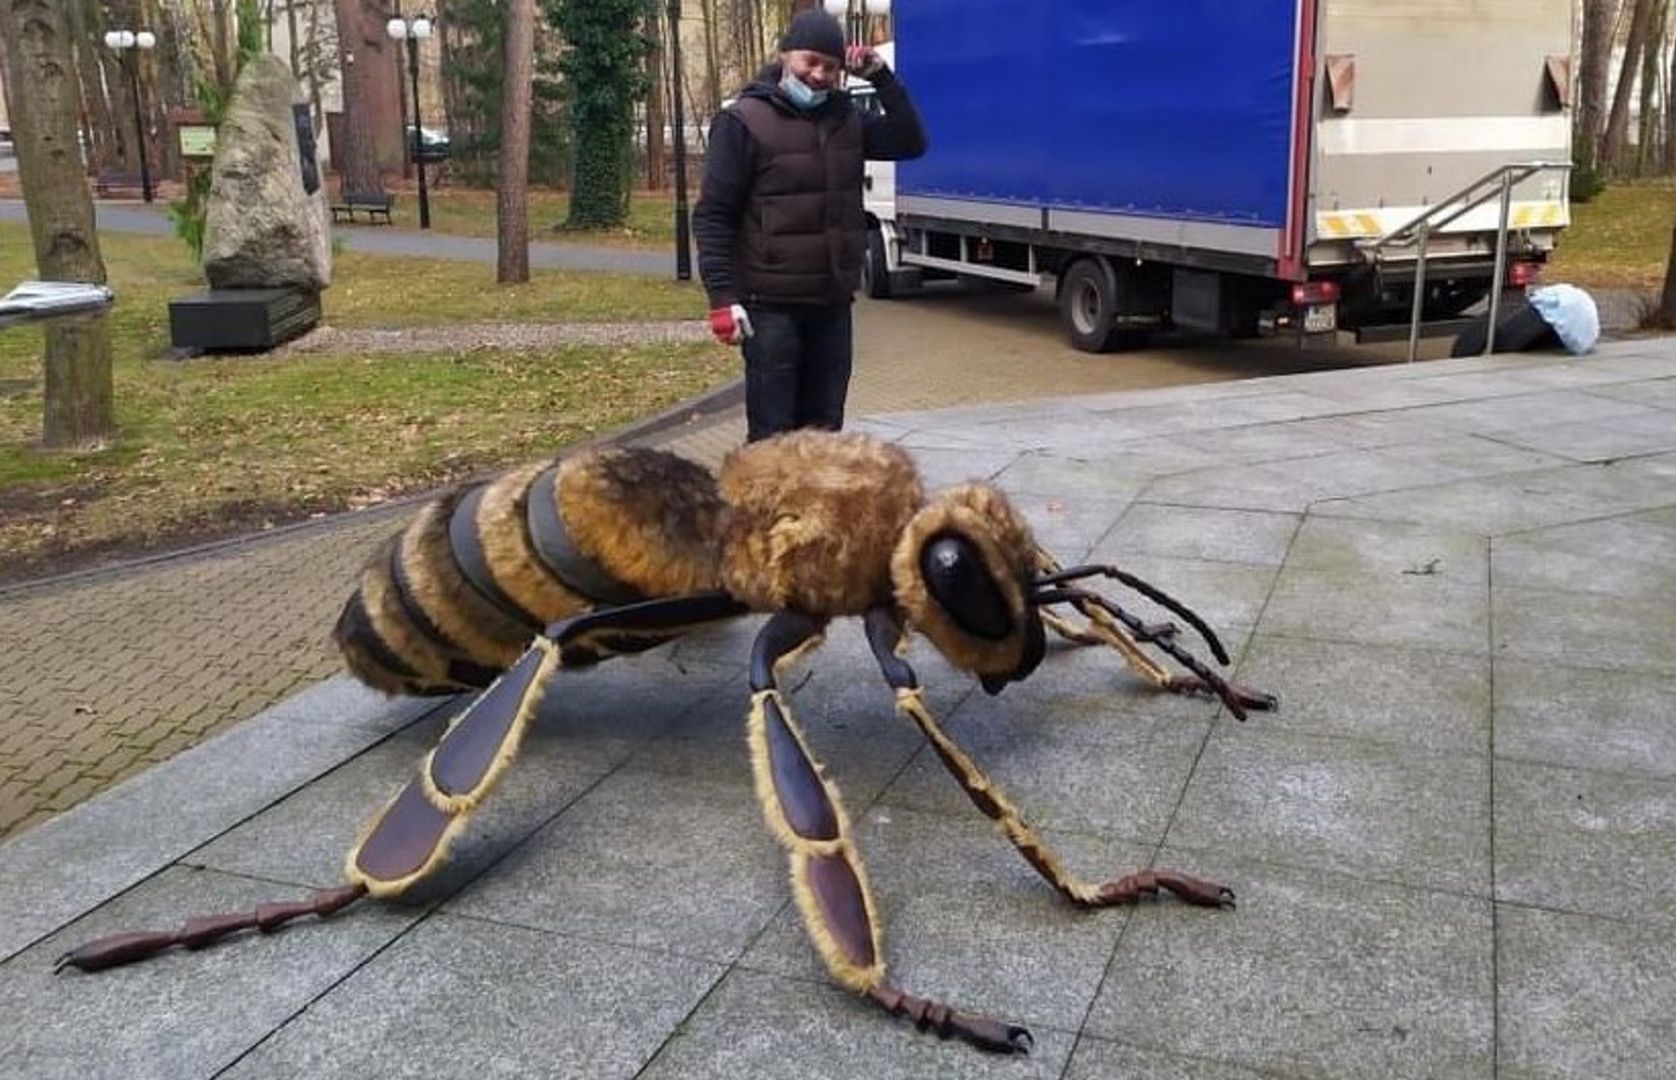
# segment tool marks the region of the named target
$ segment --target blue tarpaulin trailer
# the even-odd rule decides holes
[[[874,169],[868,288],[875,296],[905,292],[923,276],[968,275],[1031,285],[1056,274],[1067,330],[1079,347],[1104,350],[1131,333],[1170,325],[1235,334],[1350,329],[1375,338],[1416,311],[1438,328],[1487,295],[1497,267],[1517,286],[1532,281],[1569,217],[1571,0],[903,0],[893,10],[893,60],[924,115],[931,149],[918,161]]]

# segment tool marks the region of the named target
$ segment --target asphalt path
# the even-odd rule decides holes
[[[911,300],[857,302],[856,353],[876,378],[898,369],[904,372],[892,403],[904,408],[935,407],[955,403],[1106,392],[1400,362],[1405,351],[1402,345],[1361,347],[1334,342],[1301,348],[1292,340],[1240,341],[1165,334],[1142,348],[1102,355],[1083,354],[1066,345],[1050,287],[1027,294],[937,282]],[[337,230],[352,251],[386,255],[451,259],[490,264],[497,258],[493,240],[384,227],[362,226]],[[590,245],[532,242],[531,265],[546,268],[674,276],[673,253]],[[132,204],[96,203],[99,227],[114,231],[169,236],[170,227],[161,209]],[[22,201],[0,199],[0,221],[26,221]],[[1445,356],[1447,341],[1426,342],[1423,357]],[[927,371],[939,372],[938,379],[925,379]]]
[[[455,236],[429,231],[414,231],[383,226],[361,226],[335,229],[349,250],[371,254],[450,259],[491,263],[496,262],[496,242],[492,239]],[[531,244],[531,264],[538,267],[673,276],[676,267],[673,253],[610,247],[536,242]],[[161,205],[95,203],[98,228],[114,231],[150,235],[173,235]],[[0,221],[26,222],[24,203],[17,199],[0,199]]]

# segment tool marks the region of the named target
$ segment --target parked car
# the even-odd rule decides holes
[[[447,132],[428,128],[421,128],[418,159],[428,163],[445,161],[451,158],[451,142]],[[414,140],[414,125],[408,124],[404,130],[411,157]]]

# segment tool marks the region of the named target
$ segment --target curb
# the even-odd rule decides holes
[[[31,591],[67,586],[117,576],[159,564],[202,557],[229,551],[279,542],[305,532],[330,530],[351,521],[365,521],[369,515],[392,514],[428,501],[447,488],[434,488],[398,497],[360,510],[342,511],[321,518],[295,522],[257,533],[235,536],[40,578],[0,585],[0,601]],[[659,434],[685,425],[707,422],[744,401],[744,380],[740,378],[698,397],[686,401],[602,435],[560,448],[558,453],[569,454],[583,449],[640,443]]]

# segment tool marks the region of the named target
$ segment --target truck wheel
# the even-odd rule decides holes
[[[862,280],[863,290],[868,297],[876,299],[889,299],[896,295],[887,262],[884,239],[880,228],[870,228],[867,233],[866,249],[862,270]]]
[[[1073,264],[1062,276],[1059,288],[1059,304],[1062,321],[1071,344],[1081,351],[1099,353],[1108,352],[1119,343],[1120,335],[1115,323],[1117,312],[1117,282],[1110,266],[1101,259],[1083,258]]]

